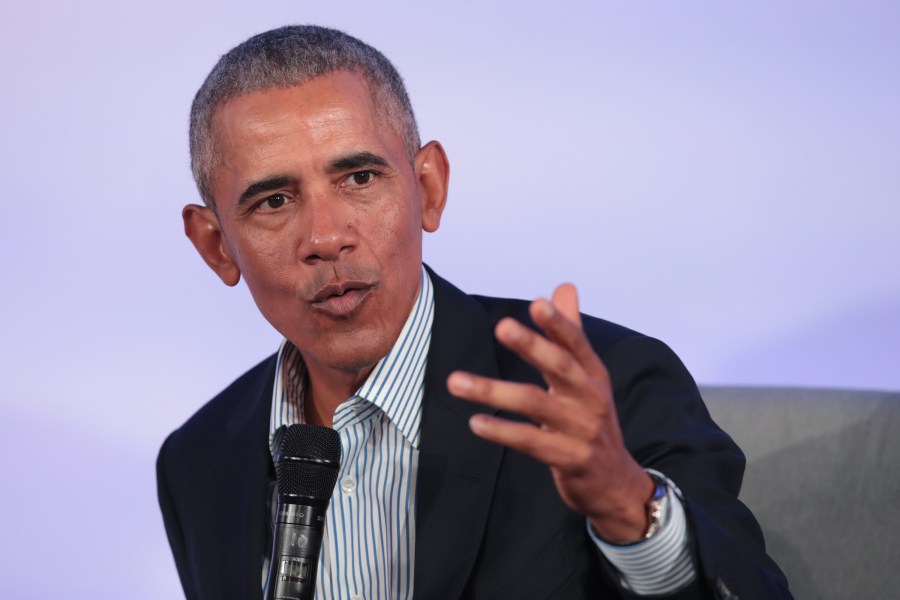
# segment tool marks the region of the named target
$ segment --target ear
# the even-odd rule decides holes
[[[449,183],[449,163],[446,155],[440,143],[436,141],[431,141],[421,148],[416,155],[414,163],[414,171],[423,194],[422,199],[422,227],[428,233],[436,231],[440,224],[440,219],[446,203]]]
[[[185,233],[209,267],[213,270],[226,285],[235,286],[240,280],[240,271],[238,266],[232,258],[224,237],[218,217],[209,207],[192,204],[185,206],[182,212]]]

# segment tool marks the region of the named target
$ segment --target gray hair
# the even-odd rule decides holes
[[[210,174],[216,165],[215,135],[212,129],[212,119],[217,109],[227,101],[236,97],[264,90],[298,86],[314,78],[340,70],[350,71],[363,76],[371,89],[373,104],[404,140],[411,162],[419,150],[420,142],[416,120],[402,79],[395,68],[381,52],[357,39],[337,30],[316,26],[306,25],[282,27],[253,36],[221,57],[198,91],[192,103],[189,134],[192,172],[203,201],[215,210],[210,185]]]

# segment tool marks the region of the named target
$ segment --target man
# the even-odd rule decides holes
[[[789,598],[785,578],[765,554],[758,525],[736,498],[743,467],[743,455],[709,418],[693,382],[676,357],[661,343],[607,322],[579,315],[576,288],[567,284],[533,303],[467,296],[421,265],[422,231],[437,231],[447,195],[449,162],[439,142],[420,145],[414,117],[399,74],[379,52],[346,34],[318,27],[287,27],[255,36],[223,56],[198,92],[191,111],[191,165],[205,205],[188,205],[183,212],[185,231],[207,264],[229,286],[244,278],[262,315],[286,338],[279,352],[241,377],[168,438],[158,458],[159,497],[173,553],[187,598],[260,598],[270,550],[272,459],[278,427],[296,422],[335,427],[344,447],[341,472],[328,515],[317,587],[318,598],[608,598],[638,596]]]

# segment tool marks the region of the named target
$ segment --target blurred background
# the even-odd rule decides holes
[[[451,195],[441,230],[426,239],[425,259],[441,274],[468,292],[529,298],[547,294],[563,279],[579,284],[584,310],[665,340],[702,383],[900,389],[900,77],[900,5],[890,1],[618,2],[559,0],[555,2],[336,2],[272,1],[8,2],[0,11],[0,127],[5,233],[1,236],[0,387],[0,598],[179,598],[181,593],[156,503],[154,460],[163,438],[243,371],[277,349],[279,337],[259,315],[245,287],[227,288],[204,265],[182,233],[180,208],[198,198],[187,166],[187,115],[193,94],[220,55],[254,33],[287,23],[314,23],[340,28],[383,50],[406,79],[424,140],[441,139],[452,163]]]

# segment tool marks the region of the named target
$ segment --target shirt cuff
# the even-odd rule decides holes
[[[666,481],[667,489],[667,499],[661,519],[662,526],[652,537],[627,546],[620,546],[607,543],[596,534],[588,521],[587,526],[589,536],[604,556],[616,568],[621,586],[639,595],[656,595],[672,593],[688,585],[695,577],[696,571],[689,545],[686,517],[680,491],[674,483],[662,474],[652,469],[644,470]]]

